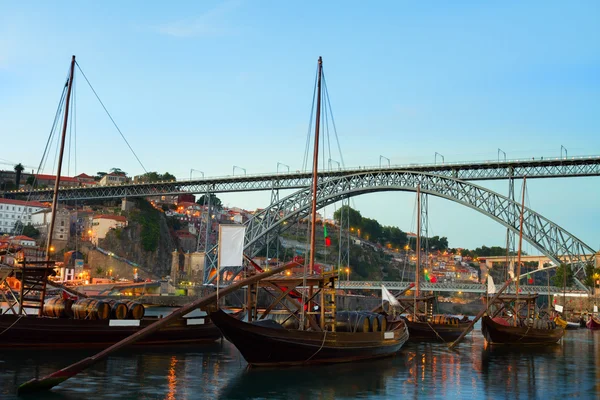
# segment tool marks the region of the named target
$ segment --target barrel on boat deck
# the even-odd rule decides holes
[[[377,318],[377,314],[369,313],[367,313],[366,316],[369,320],[370,330],[368,331],[372,332],[376,332],[380,331],[379,319]]]
[[[109,303],[105,301],[91,298],[87,298],[76,301],[72,306],[72,310],[75,318],[78,319],[105,320],[110,318],[110,314],[111,310]]]
[[[271,313],[266,316],[266,318],[274,321],[282,325],[286,329],[299,329],[299,321],[297,317],[291,316],[288,312],[288,314]]]
[[[343,311],[336,313],[336,331],[341,332],[369,332],[370,327],[370,323],[368,317],[358,312],[354,311]]]
[[[72,308],[73,300],[69,299],[64,299],[60,296],[51,298],[44,302],[43,314],[50,317],[61,318],[68,318],[73,316]]]
[[[127,301],[125,303],[127,307],[127,319],[135,319],[140,320],[144,317],[145,311],[145,310],[142,304],[135,301]]]
[[[378,318],[379,322],[380,331],[385,332],[387,329],[387,320],[385,316],[380,314],[379,314],[377,318]]]
[[[111,308],[111,312],[110,315],[111,319],[123,319],[127,318],[128,310],[127,304],[125,302],[121,301],[114,300],[110,300],[109,303]]]

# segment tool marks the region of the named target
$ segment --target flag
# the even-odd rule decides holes
[[[325,223],[324,225],[324,232],[325,246],[328,247],[331,245],[331,240],[329,236],[328,237],[327,227]]]
[[[487,293],[490,294],[495,294],[496,292],[495,284],[491,275],[488,275],[487,284]]]
[[[382,290],[382,299],[388,301],[391,306],[400,306],[400,304],[398,300],[394,297],[384,285],[381,286]]]
[[[527,274],[528,284],[533,284],[534,282],[534,281],[530,274]]]
[[[219,267],[242,266],[244,241],[245,231],[246,227],[242,225],[219,225],[219,255],[218,253]]]

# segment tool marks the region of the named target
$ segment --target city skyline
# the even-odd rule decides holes
[[[599,78],[600,64],[597,18],[600,8],[594,1],[564,7],[559,3],[538,2],[525,5],[513,1],[494,7],[473,3],[432,8],[392,2],[373,7],[357,2],[299,5],[265,2],[232,1],[228,2],[183,2],[178,6],[110,3],[81,5],[33,3],[0,6],[0,123],[5,151],[0,153],[0,161],[37,166],[49,132],[71,55],[75,53],[80,66],[148,171],[169,172],[184,180],[195,170],[210,176],[275,172],[279,163],[302,171],[317,56],[323,56],[329,93],[342,153],[329,157],[348,166],[376,166],[382,161],[398,164],[491,160],[505,153],[507,158],[558,157],[568,150],[568,156],[600,154]],[[79,74],[76,84],[77,114],[77,159],[65,164],[63,175],[92,174],[118,166],[132,176],[144,173]],[[597,224],[600,213],[593,201],[600,195],[597,177],[529,180],[526,205],[570,231],[595,249],[600,246]],[[505,244],[505,228],[474,211],[442,199],[430,199],[430,235],[448,236],[450,246],[471,248]],[[409,232],[414,224],[414,194],[391,192],[354,197],[354,206],[364,216]],[[270,200],[269,193],[219,194],[224,204],[250,209],[266,207]],[[476,182],[506,196],[507,182]],[[330,206],[323,214],[334,213]],[[516,182],[516,195],[522,182]]]

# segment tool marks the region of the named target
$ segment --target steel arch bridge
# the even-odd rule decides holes
[[[519,203],[490,190],[465,181],[436,175],[410,171],[393,171],[379,170],[332,178],[320,178],[318,182],[317,197],[317,208],[319,209],[348,197],[380,191],[416,191],[419,185],[422,192],[453,201],[478,211],[500,223],[518,234],[520,229],[519,218],[521,207]],[[572,265],[576,276],[581,273],[586,263],[593,261],[595,251],[576,237],[548,219],[525,206],[524,213],[523,238],[556,264],[564,263]],[[310,213],[311,205],[311,188],[305,188],[288,196],[264,209],[247,222],[244,251],[248,256],[253,257],[269,243],[277,239],[280,232]],[[207,282],[211,281],[216,267],[216,246],[207,252],[208,260],[206,271]]]

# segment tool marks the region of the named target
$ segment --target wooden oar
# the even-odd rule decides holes
[[[198,308],[215,302],[217,297],[215,292],[184,306],[165,317],[100,352],[93,356],[84,359],[40,379],[33,379],[21,385],[17,390],[17,395],[48,390],[74,376],[83,370],[92,365],[105,358],[112,353],[145,337],[153,333],[174,320]],[[290,263],[285,265],[240,281],[230,285],[224,289],[220,290],[220,297],[247,285],[281,272],[293,267],[296,263]]]
[[[513,279],[509,278],[501,288],[482,310],[478,313],[471,323],[461,334],[455,341],[449,344],[449,349],[453,349],[471,330],[475,324],[484,314],[487,311],[488,305],[493,303],[508,286],[512,283]]]

